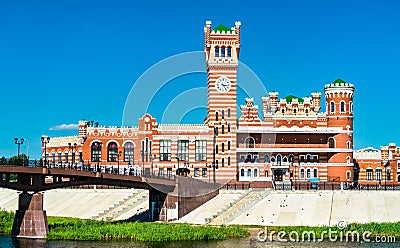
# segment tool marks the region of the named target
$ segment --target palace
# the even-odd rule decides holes
[[[308,96],[302,98],[291,95],[279,99],[279,92],[270,92],[261,99],[262,116],[259,115],[259,106],[255,104],[253,98],[239,100],[240,112],[237,112],[237,71],[239,62],[241,22],[235,22],[235,27],[229,28],[222,25],[212,29],[208,20],[204,29],[204,47],[208,77],[208,109],[204,124],[159,124],[148,112],[139,118],[137,126],[100,126],[84,120],[79,121],[79,132],[77,136],[61,137],[52,137],[43,149],[43,159],[51,166],[71,165],[76,166],[96,166],[102,170],[117,169],[121,173],[138,173],[162,175],[183,174],[203,180],[258,182],[287,181],[307,181],[311,178],[317,178],[322,181],[353,181],[353,107],[354,85],[340,79],[325,85],[324,90],[326,112],[321,112],[321,93],[313,92]]]

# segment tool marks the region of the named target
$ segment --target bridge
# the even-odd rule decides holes
[[[180,218],[215,196],[219,193],[219,184],[210,183],[187,177],[171,175],[161,177],[149,175],[145,177],[132,175],[113,174],[109,173],[71,169],[39,167],[29,167],[10,165],[5,166],[0,166],[0,187],[20,191],[19,198],[18,209],[16,212],[12,230],[12,237],[44,238],[49,233],[46,212],[43,208],[44,191],[53,189],[84,185],[99,185],[116,186],[128,188],[144,189],[149,190],[149,205],[150,217],[149,221],[172,221]]]

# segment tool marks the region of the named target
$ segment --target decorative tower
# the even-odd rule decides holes
[[[328,142],[329,148],[339,148],[346,149],[349,151],[335,154],[329,159],[329,162],[336,163],[347,163],[352,166],[353,134],[353,107],[354,85],[347,83],[340,79],[336,79],[333,83],[325,85],[326,110],[327,112],[327,124],[328,128],[333,127],[340,128],[342,131],[332,137]]]
[[[240,22],[235,22],[235,27],[229,28],[223,25],[211,29],[211,21],[207,21],[204,28],[205,38],[205,52],[208,77],[208,113],[205,122],[209,127],[213,129],[216,136],[214,145],[215,155],[215,166],[218,166],[217,177],[225,180],[234,179],[238,172],[236,165],[236,144],[237,94],[237,77],[238,59],[240,47]]]

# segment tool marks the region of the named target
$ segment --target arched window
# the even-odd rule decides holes
[[[285,113],[285,109],[281,108],[283,109],[281,111],[283,115]]]
[[[307,168],[306,173],[307,178],[310,178],[311,176],[311,169],[309,168]]]
[[[269,157],[266,153],[265,158],[265,163],[268,163],[269,161]]]
[[[345,103],[346,102],[342,101],[340,103],[340,113],[345,113],[346,111],[345,107]]]
[[[227,150],[230,150],[231,148],[231,141],[228,141]]]
[[[282,159],[282,157],[279,153],[277,156],[277,164],[280,165],[281,165]]]
[[[215,49],[215,57],[219,57],[219,46],[216,46]]]
[[[309,163],[311,162],[311,155],[309,154],[307,154],[306,158],[306,162]]]
[[[126,142],[124,145],[124,161],[126,162],[130,162],[128,163],[133,164],[134,156],[134,144],[131,142]]]
[[[101,142],[93,142],[91,148],[91,161],[94,162],[100,162],[101,160],[101,154],[102,156],[101,152],[102,144]]]
[[[231,51],[232,49],[229,45],[227,48],[227,57],[231,57]]]
[[[254,148],[255,144],[255,139],[253,137],[249,136],[245,138],[244,143],[245,148]]]
[[[350,149],[351,143],[352,142],[348,141],[346,143],[346,148],[349,149]]]
[[[285,155],[283,158],[283,162],[286,163],[288,162],[288,159]]]
[[[385,172],[386,181],[390,181],[391,179],[391,169],[390,168],[386,168],[386,174]]]
[[[397,181],[400,182],[400,174],[398,174],[397,177]]]
[[[328,139],[328,148],[335,148],[335,139],[331,137]]]
[[[254,177],[258,177],[258,170],[256,167],[253,171],[253,175]]]
[[[304,176],[304,168],[301,168],[300,171],[300,178],[304,178],[305,174]]]
[[[252,158],[252,155],[251,154],[247,154],[246,158],[246,162],[251,162]]]
[[[332,100],[330,103],[330,113],[335,113],[335,104]]]
[[[346,171],[346,179],[349,180],[350,180],[351,176],[351,172],[350,171]]]
[[[221,113],[221,118],[224,119],[225,117],[225,110],[222,110]]]
[[[274,156],[271,156],[271,160],[269,161],[274,162],[276,161]]]
[[[317,168],[314,168],[313,171],[313,177],[317,178],[318,176],[318,172]]]
[[[289,162],[292,163],[294,162],[294,156],[295,155],[291,154],[289,156]]]
[[[240,171],[240,176],[243,177],[244,177],[244,173],[245,175],[243,167]]]
[[[216,112],[216,121],[218,121],[219,114],[220,113]]]
[[[225,57],[225,46],[222,46],[221,49],[221,57]]]
[[[248,169],[247,172],[247,177],[251,177],[251,169]]]
[[[353,113],[353,104],[352,100],[349,104],[349,112],[352,113]]]
[[[231,110],[232,109],[228,108],[228,118],[232,117],[231,116]]]
[[[350,156],[347,156],[346,159],[347,164],[350,164]]]
[[[111,162],[117,162],[118,150],[118,145],[114,142],[110,142],[108,145],[108,150],[107,148],[108,154],[108,161]]]

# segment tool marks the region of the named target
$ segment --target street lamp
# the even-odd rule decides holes
[[[75,153],[77,145],[75,142],[73,145],[70,143],[68,143],[69,149],[73,150],[72,151],[72,164],[71,168],[74,164],[75,162]],[[74,150],[75,148],[75,152]]]
[[[178,164],[178,169],[177,167],[176,175],[178,175],[180,166],[180,155],[177,155],[176,157]]]
[[[98,142],[95,142],[93,145],[93,146],[97,151],[96,157],[97,163],[96,172],[100,171],[99,170],[99,164],[101,157],[101,153],[102,155],[101,151],[102,147],[102,143]]]
[[[122,154],[122,151],[119,151],[117,157],[118,167],[117,174],[120,174],[120,169],[119,171],[120,168],[119,159]]]
[[[18,165],[20,165],[20,145],[24,143],[24,138],[22,138],[19,140],[18,138],[14,138],[15,144],[17,144],[18,148],[17,164]]]
[[[47,150],[46,146],[48,142],[49,144],[50,139],[51,138],[47,136],[43,136],[41,137],[42,143],[43,144],[44,142],[45,152],[45,160],[44,167],[47,167]]]
[[[386,189],[387,174],[387,167],[391,166],[390,165],[390,163],[388,159],[386,162],[385,160],[381,162],[382,166],[384,167],[385,173],[385,191]],[[387,158],[389,159],[389,157]]]

